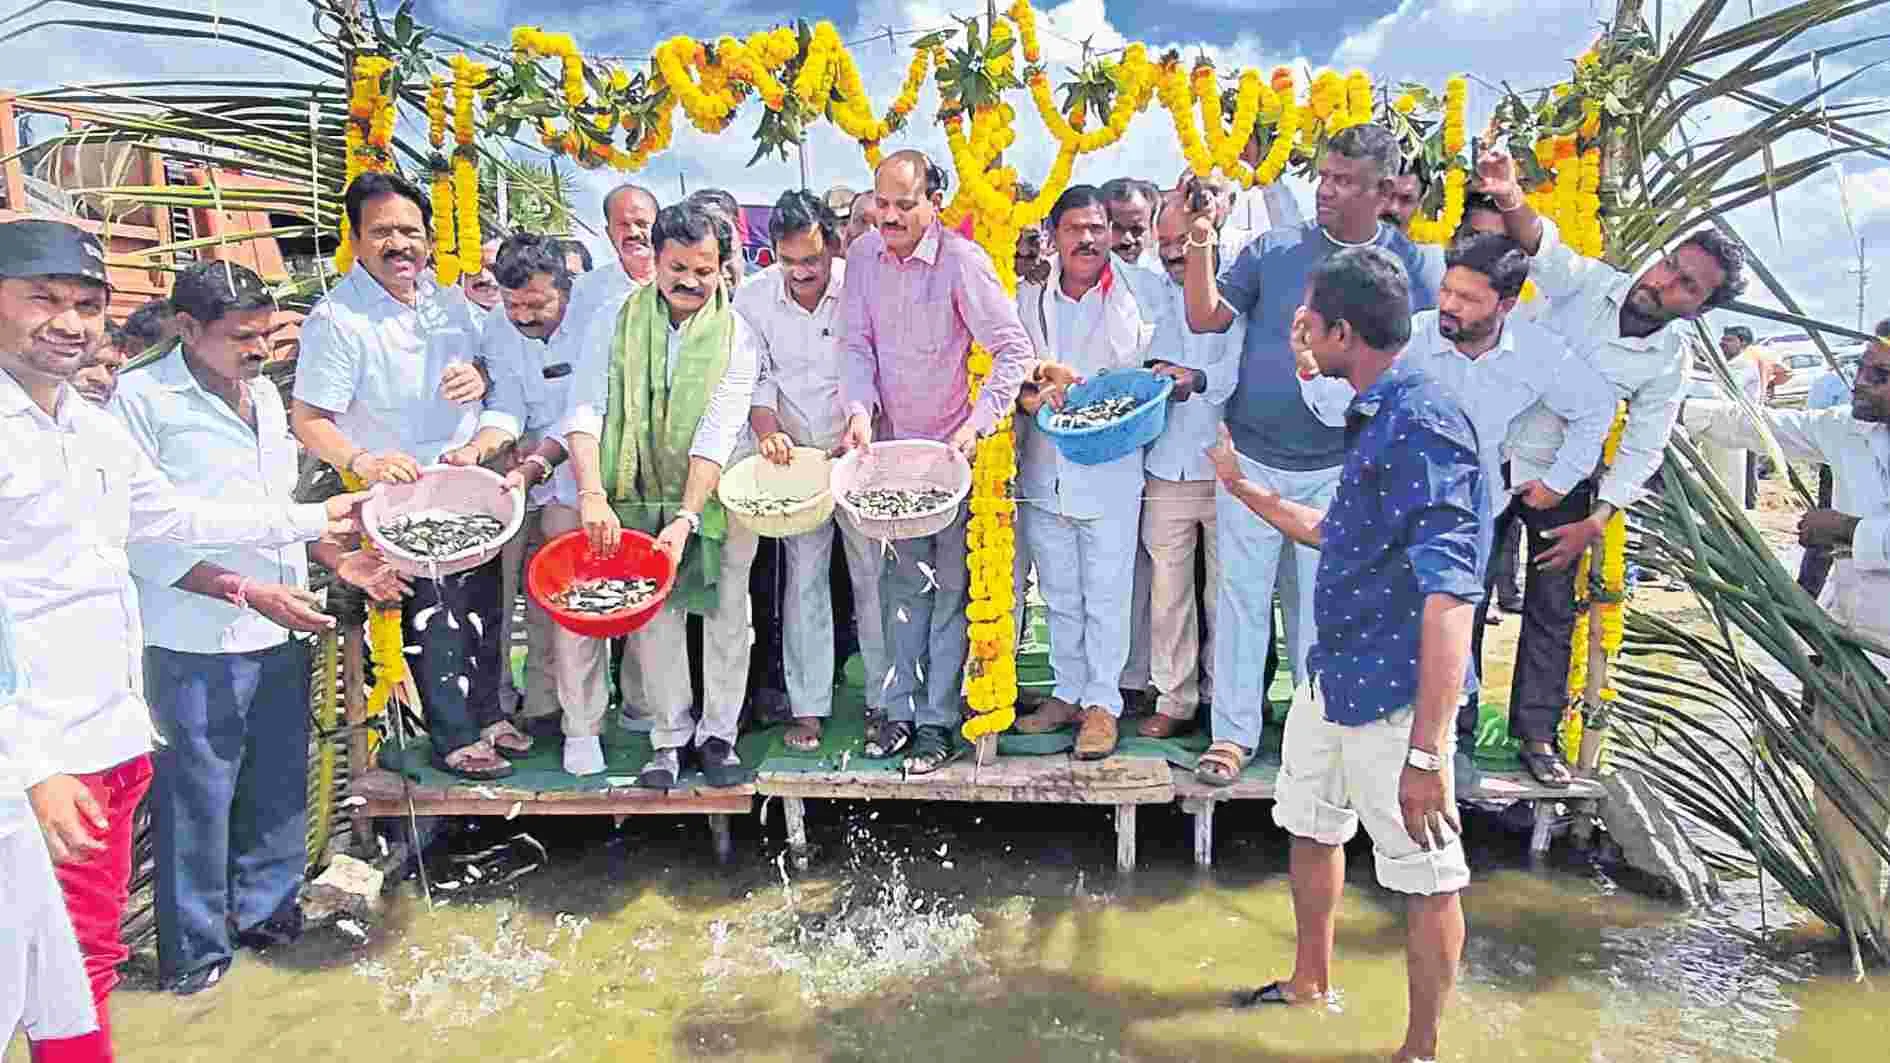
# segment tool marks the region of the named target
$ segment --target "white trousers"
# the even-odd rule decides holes
[[[1051,635],[1051,659],[1056,679],[1054,696],[1073,705],[1104,708],[1114,717],[1122,712],[1120,677],[1129,652],[1128,622],[1140,522],[1139,498],[1098,519],[1067,518],[1028,502],[1018,507],[1034,550],[1039,586],[1046,604]]]
[[[832,519],[813,531],[783,540],[787,572],[787,599],[784,605],[783,652],[787,691],[795,717],[831,717],[835,673],[832,600],[829,581],[832,550],[836,529],[841,539],[853,593],[856,628],[863,663],[866,707],[876,711],[883,708],[881,699],[888,662],[883,631],[879,593],[880,546],[840,520]]]

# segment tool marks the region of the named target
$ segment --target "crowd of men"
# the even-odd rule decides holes
[[[1264,195],[1265,228],[1237,226],[1232,186],[1190,179],[1073,185],[1017,244],[1015,298],[979,246],[939,221],[947,175],[914,150],[889,155],[867,193],[782,194],[767,223],[771,264],[749,276],[734,198],[712,190],[666,206],[642,186],[620,186],[602,204],[615,261],[592,270],[581,244],[524,232],[494,240],[459,287],[433,283],[428,198],[396,175],[363,174],[345,192],[358,263],[303,320],[292,402],[258,385],[274,303],[259,277],[221,261],[185,270],[157,323],[129,321],[106,343],[105,278],[97,239],[57,222],[0,225],[0,432],[17,458],[0,471],[0,592],[15,642],[0,684],[0,873],[30,878],[34,934],[77,941],[84,969],[43,948],[24,1012],[37,1060],[109,1051],[105,1004],[119,959],[133,809],[152,788],[162,976],[180,994],[214,986],[240,948],[293,938],[302,844],[307,665],[289,634],[331,624],[303,587],[310,560],[400,611],[435,768],[470,781],[502,778],[541,742],[559,741],[567,773],[600,774],[613,685],[625,728],[650,735],[641,785],[673,787],[693,763],[716,786],[745,777],[735,744],[745,720],[781,720],[791,750],[818,750],[845,657],[865,658],[868,753],[924,775],[956,757],[967,637],[967,513],[939,533],[884,548],[841,519],[782,541],[760,539],[717,503],[717,480],[733,461],[928,439],[971,453],[1005,416],[1017,413],[1016,603],[1033,584],[1046,606],[1055,688],[1016,723],[1024,733],[1073,729],[1075,757],[1108,757],[1126,718],[1153,740],[1206,728],[1198,779],[1231,785],[1259,750],[1272,678],[1276,598],[1294,687],[1275,820],[1290,833],[1299,947],[1292,975],[1242,997],[1244,1004],[1301,1003],[1326,994],[1345,840],[1366,826],[1383,886],[1410,895],[1411,1020],[1399,1059],[1430,1058],[1465,932],[1456,893],[1468,882],[1452,795],[1471,784],[1480,650],[1497,544],[1528,532],[1510,729],[1541,784],[1569,784],[1555,734],[1565,700],[1576,561],[1655,473],[1691,378],[1683,325],[1744,288],[1742,250],[1712,230],[1695,232],[1634,276],[1574,254],[1524,200],[1508,156],[1486,152],[1460,237],[1440,254],[1404,234],[1421,193],[1386,129],[1364,124],[1334,137],[1319,162],[1311,221],[1276,187]],[[414,482],[432,464],[494,467],[526,501],[526,527],[498,560],[441,580],[402,578],[357,545],[351,493],[314,508],[291,505],[297,444],[359,485]],[[1780,440],[1835,469],[1836,505],[1805,517],[1805,543],[1839,553],[1827,593],[1834,617],[1883,632],[1890,541],[1890,346],[1873,345],[1849,407],[1773,418]],[[608,557],[627,528],[648,532],[679,570],[658,617],[618,646],[573,634],[526,609],[527,689],[512,689],[509,627],[523,568],[548,539],[576,530]],[[1165,432],[1151,445],[1100,465],[1073,463],[1026,416],[1098,374],[1145,367],[1174,381]],[[1693,403],[1688,422],[1707,436],[1740,436],[1750,425],[1708,402]],[[113,378],[106,349],[162,351]],[[966,358],[975,341],[990,357],[973,403]],[[1600,458],[1619,406],[1626,421],[1611,465]],[[70,987],[88,975],[96,1009],[73,1009]]]

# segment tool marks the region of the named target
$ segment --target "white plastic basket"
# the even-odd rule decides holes
[[[432,579],[473,569],[494,557],[521,528],[525,511],[523,493],[503,490],[504,478],[482,467],[441,465],[423,467],[421,478],[412,484],[375,484],[361,510],[364,533],[394,569],[411,577]],[[435,509],[458,513],[484,513],[506,523],[501,535],[485,544],[440,557],[422,557],[403,550],[380,535],[381,525],[398,516]]]
[[[971,467],[963,454],[944,443],[920,440],[875,442],[866,451],[853,450],[833,464],[831,493],[844,518],[866,537],[881,540],[904,540],[938,534],[953,523],[972,485]],[[863,516],[847,502],[848,491],[863,489],[917,489],[938,488],[952,493],[949,501],[932,510],[902,518],[886,519]]]
[[[835,503],[830,487],[832,462],[823,450],[807,447],[794,447],[787,466],[778,465],[755,453],[725,470],[718,484],[717,493],[730,518],[763,537],[783,538],[804,534],[821,526],[831,517]],[[740,509],[741,500],[758,496],[802,499],[779,513],[754,514]]]

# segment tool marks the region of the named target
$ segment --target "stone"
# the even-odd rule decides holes
[[[369,918],[379,915],[385,873],[372,865],[345,854],[338,854],[320,876],[303,890],[302,905],[305,917],[309,922],[319,924],[344,915]]]
[[[1695,845],[1656,790],[1637,772],[1623,769],[1607,772],[1599,778],[1606,794],[1598,803],[1598,812],[1612,842],[1619,848],[1622,862],[1634,873],[1624,881],[1640,890],[1690,908],[1716,903],[1722,897],[1716,875],[1702,860]]]

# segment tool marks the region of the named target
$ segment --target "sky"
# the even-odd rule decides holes
[[[1102,51],[1141,39],[1157,53],[1173,46],[1189,56],[1205,52],[1225,71],[1235,65],[1364,68],[1380,79],[1413,80],[1439,87],[1451,72],[1474,74],[1471,122],[1478,126],[1497,96],[1486,84],[1531,88],[1558,80],[1614,7],[1604,0],[1144,0],[1069,0],[1039,7],[1040,36],[1054,80],[1081,61],[1083,40]],[[880,110],[903,77],[915,31],[888,41],[886,33],[952,27],[953,17],[983,14],[978,0],[803,0],[793,6],[748,0],[418,0],[418,19],[470,39],[502,42],[516,23],[572,33],[588,55],[642,57],[668,35],[744,35],[788,17],[831,20],[849,43]],[[1841,166],[1779,195],[1779,224],[1763,203],[1736,212],[1730,220],[1810,314],[1845,324],[1857,319],[1857,245],[1862,238],[1872,270],[1865,311],[1868,324],[1890,314],[1890,159],[1854,155]],[[162,51],[102,32],[63,27],[34,32],[31,49],[11,44],[0,86],[16,89],[151,76],[226,76],[287,70],[244,50],[212,43]],[[760,105],[751,102],[722,137],[703,136],[681,122],[673,146],[636,178],[669,202],[684,187],[724,186],[745,203],[768,203],[800,181],[797,163],[772,159],[746,167]],[[1074,180],[1093,183],[1128,174],[1171,184],[1183,165],[1167,112],[1152,106],[1118,145],[1079,160]],[[809,185],[818,192],[838,183],[864,190],[871,181],[857,146],[824,123],[816,126],[808,142]],[[1868,70],[1865,64],[1890,60],[1890,42],[1877,42],[1821,63],[1824,85],[1860,68],[1865,71],[1829,100],[1890,99],[1890,65]],[[176,0],[179,8],[241,16],[303,35],[310,24],[305,0]],[[1020,92],[1017,145],[1007,155],[1027,180],[1047,173],[1055,147]],[[1890,31],[1890,12],[1877,11],[1792,43],[1781,56]],[[887,147],[915,146],[945,157],[942,131],[920,118],[937,105],[929,84],[914,119]],[[603,171],[579,174],[579,217],[601,231],[600,196],[622,177]],[[1777,0],[1731,0],[1715,25],[1719,30],[1787,5]],[[1707,141],[1750,117],[1724,103],[1688,133]],[[1661,28],[1671,37],[1699,0],[1665,0]],[[1773,95],[1801,95],[1816,87],[1807,70],[1776,86]],[[1822,138],[1806,134],[1787,144],[1779,162],[1822,147]],[[72,17],[78,5],[58,0],[38,17]],[[1871,131],[1890,140],[1890,121],[1876,119]],[[1777,305],[1755,282],[1752,300]],[[1311,190],[1296,181],[1295,192],[1307,203]],[[600,235],[588,235],[599,251],[606,251]],[[1780,330],[1760,321],[1760,336]]]

